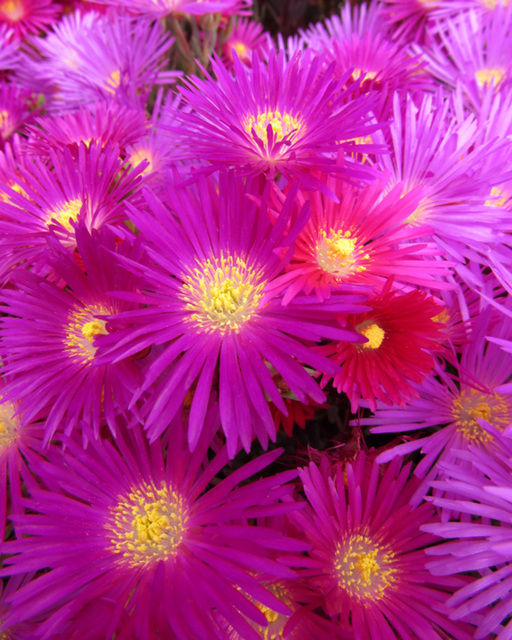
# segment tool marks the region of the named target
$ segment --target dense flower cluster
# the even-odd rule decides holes
[[[340,13],[287,39],[265,32],[247,0],[0,1],[0,639],[21,640],[455,640],[512,638],[512,303],[512,4],[505,0],[383,0],[342,6]]]

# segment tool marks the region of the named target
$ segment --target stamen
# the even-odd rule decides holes
[[[260,282],[260,276],[240,258],[231,256],[225,257],[221,254],[220,259],[215,258],[204,263],[199,269],[194,269],[193,273],[185,278],[183,287],[186,309],[193,313],[188,317],[196,326],[207,332],[216,331],[224,332],[230,330],[237,332],[252,318],[257,311],[265,281]]]
[[[320,268],[338,278],[344,278],[354,273],[359,273],[366,270],[366,266],[360,263],[370,259],[369,254],[364,253],[364,249],[358,247],[358,239],[352,236],[350,231],[347,231],[330,229],[328,233],[324,230],[320,231],[316,249],[316,253],[317,263]]]
[[[93,360],[96,353],[96,348],[94,345],[94,340],[95,336],[108,334],[105,321],[96,317],[102,315],[108,315],[112,312],[100,305],[84,307],[76,307],[68,317],[68,323],[65,328],[65,333],[64,344],[71,357],[82,362],[89,362]]]
[[[360,599],[380,599],[384,596],[386,589],[390,587],[395,580],[396,569],[390,566],[393,560],[394,555],[390,548],[384,547],[372,541],[369,537],[354,533],[346,542],[339,544],[335,556],[334,566],[339,585],[353,597]]]
[[[382,344],[386,334],[384,330],[376,323],[371,320],[367,320],[356,326],[356,331],[368,339],[366,343],[357,345],[359,348],[377,350]]]
[[[11,442],[16,439],[18,430],[20,427],[20,419],[15,413],[16,410],[13,404],[9,402],[0,403],[0,457],[3,450],[8,447]]]
[[[81,211],[83,203],[81,199],[77,198],[67,202],[58,209],[48,212],[48,217],[46,223],[48,226],[52,223],[57,222],[63,226],[67,231],[72,232],[73,228],[70,221],[76,221]]]
[[[502,430],[512,422],[512,408],[501,394],[493,393],[488,394],[480,392],[475,389],[461,391],[453,401],[452,408],[452,415],[459,432],[468,440],[482,442],[488,442],[493,439],[492,435],[481,427],[477,420],[481,418],[497,429]]]
[[[260,114],[256,117],[253,115],[248,116],[244,122],[245,131],[251,136],[253,129],[268,151],[268,133],[267,128],[270,124],[273,132],[274,143],[280,143],[284,138],[293,143],[297,138],[299,134],[304,132],[305,126],[302,120],[287,113],[283,113],[277,110],[270,110]]]
[[[120,85],[121,76],[119,68],[112,72],[105,80],[103,87],[105,90],[113,95]]]
[[[484,68],[475,72],[475,79],[479,89],[483,89],[484,87],[492,84],[496,89],[500,85],[503,79],[506,74],[506,69],[502,68]]]
[[[123,497],[111,513],[111,517],[106,526],[111,535],[112,551],[121,556],[120,561],[136,567],[145,565],[154,560],[160,560],[175,556],[186,532],[188,517],[186,507],[181,497],[172,487],[162,483],[159,488],[146,484],[132,490],[127,496]]]

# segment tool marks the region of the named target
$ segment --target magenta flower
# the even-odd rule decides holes
[[[325,396],[304,366],[333,375],[339,368],[326,358],[315,353],[311,346],[323,338],[339,340],[359,340],[357,334],[336,324],[334,314],[356,312],[365,297],[353,295],[333,296],[327,305],[301,295],[285,308],[272,282],[280,272],[290,253],[289,246],[304,222],[306,210],[297,211],[292,191],[273,226],[269,219],[268,188],[261,199],[253,183],[222,175],[219,184],[203,179],[196,188],[178,188],[170,191],[169,202],[172,212],[147,191],[149,208],[145,210],[130,207],[130,217],[144,239],[152,265],[126,264],[144,281],[142,294],[129,297],[145,307],[110,320],[119,332],[99,342],[107,361],[117,362],[153,345],[163,345],[161,351],[146,372],[141,392],[154,388],[152,407],[144,421],[151,441],[159,436],[182,405],[189,391],[193,392],[189,426],[189,440],[192,448],[201,432],[210,393],[217,377],[221,420],[231,457],[239,449],[239,440],[248,451],[255,435],[266,446],[269,438],[275,440],[275,428],[268,400],[286,415],[286,408],[268,367],[272,365],[298,400],[307,404],[309,399],[322,403]]]
[[[424,550],[436,541],[434,535],[422,533],[420,526],[434,520],[435,512],[433,506],[425,503],[414,510],[407,502],[417,486],[415,480],[409,480],[409,466],[401,467],[400,460],[394,460],[385,470],[361,452],[352,464],[332,470],[324,456],[318,466],[313,463],[299,471],[310,508],[292,515],[311,545],[311,584],[323,595],[327,612],[338,620],[342,630],[352,630],[355,640],[406,638],[422,640],[444,639],[452,635],[459,640],[471,639],[472,626],[450,621],[444,601],[457,587],[466,583],[462,578],[436,578],[426,568],[428,558]]]
[[[65,246],[72,248],[76,247],[75,226],[82,221],[88,230],[99,229],[102,225],[120,223],[125,219],[124,206],[127,199],[136,199],[142,169],[131,169],[120,159],[118,146],[103,148],[100,143],[88,146],[82,143],[75,150],[76,158],[67,147],[62,153],[50,151],[51,165],[42,159],[26,162],[8,177],[14,183],[12,187],[0,186],[0,190],[5,196],[0,201],[0,230],[2,250],[2,259],[0,263],[0,279],[9,278],[13,269],[23,263],[32,265],[43,272],[48,270],[44,251],[50,233],[54,233]]]
[[[83,142],[87,147],[100,143],[102,147],[117,145],[121,153],[125,152],[126,147],[135,143],[145,136],[148,126],[144,112],[121,106],[112,100],[93,103],[76,111],[47,115],[36,118],[34,124],[26,127],[24,132],[29,136],[31,152],[39,156],[49,156],[49,149],[62,151],[66,148],[75,149]]]
[[[56,22],[61,9],[60,5],[49,0],[6,0],[0,4],[0,24],[3,23],[9,26],[14,32],[18,39],[22,39],[31,34],[37,34],[40,30],[45,31]]]
[[[73,255],[57,247],[49,261],[62,280],[57,284],[20,269],[13,277],[14,288],[4,288],[0,294],[3,316],[0,320],[2,340],[0,347],[4,373],[9,377],[3,396],[5,400],[19,405],[23,425],[42,415],[47,416],[45,426],[45,441],[49,442],[57,430],[68,434],[75,428],[82,428],[84,441],[99,436],[100,428],[106,423],[112,432],[116,432],[116,415],[125,410],[133,394],[141,382],[138,367],[130,360],[115,364],[108,363],[98,366],[96,362],[96,336],[108,333],[106,317],[133,305],[110,297],[109,290],[135,288],[136,280],[132,274],[119,269],[114,258],[116,250],[135,259],[138,250],[130,250],[125,242],[116,248],[112,233],[93,234],[93,238],[82,228],[77,231],[78,248],[84,271],[78,265]]]
[[[349,141],[355,138],[364,137],[380,126],[370,123],[370,110],[374,102],[372,98],[364,96],[352,99],[353,88],[344,89],[348,74],[339,80],[332,80],[333,68],[325,69],[323,58],[309,51],[297,51],[287,63],[283,51],[276,55],[272,51],[267,65],[254,53],[250,71],[235,58],[233,76],[217,58],[211,62],[216,81],[207,74],[205,81],[194,77],[183,80],[187,86],[178,88],[193,111],[187,112],[178,110],[173,114],[178,124],[169,128],[174,143],[180,144],[179,158],[201,158],[215,167],[232,167],[240,174],[249,175],[264,173],[271,177],[280,172],[300,180],[308,187],[319,185],[307,173],[314,167],[336,169],[336,153],[354,145]],[[347,161],[344,167],[337,169],[356,177],[371,175],[370,169]]]
[[[291,608],[259,583],[262,575],[274,580],[294,579],[295,574],[286,564],[300,566],[305,560],[299,556],[308,546],[265,526],[250,526],[248,519],[286,513],[295,506],[289,502],[293,486],[286,484],[298,474],[295,470],[247,482],[279,457],[280,449],[245,463],[211,488],[210,482],[229,462],[225,447],[209,460],[206,455],[217,421],[209,414],[209,428],[204,430],[194,453],[190,453],[184,432],[176,430],[171,445],[164,453],[160,440],[150,446],[137,425],[116,438],[116,447],[104,440],[92,441],[85,452],[75,441],[67,441],[65,454],[51,450],[31,466],[46,487],[34,488],[30,499],[23,501],[31,513],[13,518],[26,537],[3,545],[9,558],[1,576],[14,575],[51,568],[7,598],[11,608],[3,625],[13,625],[44,615],[47,619],[38,626],[38,637],[47,640],[56,630],[74,638],[79,624],[84,638],[108,638],[128,624],[135,638],[149,640],[157,628],[161,637],[183,640],[217,640],[222,636],[213,614],[221,613],[245,640],[261,639],[248,620],[263,627],[268,623],[261,607],[273,608],[278,614],[291,615]],[[94,617],[94,637],[83,614],[88,610],[100,616],[102,600],[115,606],[103,607],[103,618]]]
[[[311,194],[298,193],[299,200],[309,199],[311,204],[311,217],[297,238],[295,251],[291,261],[286,267],[286,274],[277,279],[289,285],[284,298],[285,303],[302,291],[308,295],[313,290],[319,300],[328,299],[332,290],[341,289],[348,284],[362,284],[380,289],[391,276],[397,282],[428,287],[432,289],[453,287],[445,281],[450,274],[447,263],[436,259],[435,254],[440,252],[432,243],[424,242],[423,237],[431,235],[431,228],[427,226],[412,226],[408,224],[409,217],[414,213],[423,194],[420,188],[403,195],[403,185],[398,185],[390,191],[385,177],[372,185],[356,187],[337,180],[335,176],[325,177],[326,186],[337,196],[338,203],[318,192]]]

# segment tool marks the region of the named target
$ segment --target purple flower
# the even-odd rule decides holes
[[[410,466],[401,467],[401,462],[397,458],[383,472],[381,467],[360,451],[353,463],[331,469],[326,457],[321,458],[320,467],[313,463],[299,472],[310,508],[292,515],[311,545],[311,582],[324,597],[327,612],[338,619],[342,629],[352,629],[355,640],[367,640],[371,638],[413,638],[428,640],[445,638],[451,634],[460,640],[471,638],[471,626],[449,621],[444,601],[459,584],[457,579],[436,578],[428,572],[425,549],[435,541],[435,537],[421,532],[420,526],[434,519],[435,511],[432,505],[424,504],[414,510],[408,502],[416,487],[416,480],[408,480]]]
[[[67,441],[65,454],[51,450],[31,466],[46,488],[34,488],[24,505],[32,512],[14,519],[25,537],[3,545],[10,557],[1,575],[14,575],[51,568],[7,598],[11,608],[4,624],[13,625],[44,615],[47,619],[38,626],[38,639],[48,640],[56,630],[75,638],[78,624],[85,639],[112,637],[118,628],[130,627],[133,635],[141,640],[151,639],[156,628],[162,637],[183,640],[217,640],[222,637],[213,612],[221,614],[245,640],[257,640],[261,638],[248,621],[265,627],[268,622],[260,607],[264,606],[288,616],[291,608],[259,583],[262,575],[278,580],[294,579],[295,573],[285,564],[302,566],[300,555],[308,546],[265,526],[250,526],[248,519],[286,513],[297,505],[289,502],[295,470],[247,482],[279,457],[279,449],[244,464],[212,487],[209,483],[229,462],[225,447],[209,460],[206,455],[217,421],[212,413],[208,417],[209,428],[204,430],[194,453],[190,453],[184,431],[175,431],[171,446],[164,452],[161,441],[150,445],[137,425],[116,438],[116,446],[101,440],[91,442],[86,452],[75,441]],[[84,615],[88,607],[94,615],[94,637]],[[115,605],[103,608],[102,618],[101,601]]]
[[[334,314],[368,309],[359,305],[365,298],[360,295],[333,295],[328,304],[300,295],[287,306],[283,306],[280,291],[271,285],[290,255],[290,244],[307,218],[307,208],[298,209],[294,204],[294,189],[271,224],[267,188],[261,198],[254,183],[222,175],[219,183],[204,179],[195,187],[170,190],[168,207],[147,191],[148,210],[130,208],[130,217],[146,244],[150,265],[125,264],[144,280],[142,294],[129,297],[145,307],[112,319],[117,334],[104,337],[99,343],[108,362],[117,362],[153,345],[164,346],[146,372],[141,392],[154,388],[152,406],[144,424],[151,440],[157,438],[180,408],[189,392],[193,392],[189,426],[189,441],[193,448],[202,429],[206,409],[212,387],[218,386],[221,421],[231,457],[239,449],[239,440],[247,451],[255,435],[266,446],[269,438],[275,440],[275,426],[268,404],[269,399],[287,416],[287,411],[268,365],[278,372],[298,400],[307,404],[309,398],[321,404],[326,397],[303,365],[325,372],[335,373],[339,368],[310,347],[324,337],[339,340],[363,340],[351,330],[339,328]]]
[[[309,187],[319,185],[308,174],[309,169],[327,167],[336,171],[336,153],[354,145],[349,140],[366,136],[380,126],[369,122],[373,98],[365,96],[352,99],[353,88],[344,89],[348,74],[339,80],[333,80],[332,66],[325,70],[323,58],[310,51],[297,51],[287,63],[283,52],[270,55],[268,65],[262,62],[254,52],[250,71],[235,56],[233,76],[217,58],[211,62],[216,81],[207,74],[205,81],[192,77],[184,80],[186,87],[179,88],[192,112],[176,111],[177,126],[169,127],[174,142],[180,145],[179,158],[201,158],[216,168],[229,166],[244,176],[265,173],[271,178],[279,172],[299,180]],[[337,169],[355,177],[371,176],[371,169],[348,161]]]

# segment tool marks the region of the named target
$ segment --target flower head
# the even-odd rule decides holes
[[[407,502],[417,482],[409,479],[409,467],[396,460],[383,471],[381,467],[361,452],[354,462],[332,470],[324,456],[318,466],[313,463],[299,472],[310,508],[292,515],[312,546],[310,555],[313,562],[311,582],[324,597],[327,612],[338,619],[342,628],[352,631],[356,640],[371,638],[417,637],[423,639],[444,637],[445,632],[461,639],[470,638],[471,627],[449,621],[444,601],[458,581],[434,578],[426,568],[428,558],[423,550],[436,539],[420,531],[420,526],[434,519],[435,509],[426,503],[414,510]]]
[[[277,54],[271,53],[267,66],[253,53],[252,68],[248,71],[235,57],[233,77],[217,58],[211,62],[217,81],[207,75],[206,80],[191,77],[180,90],[192,112],[175,112],[177,125],[170,128],[175,143],[179,144],[180,157],[203,159],[215,167],[230,167],[243,174],[265,173],[273,177],[278,171],[299,178],[308,185],[315,184],[306,172],[312,168],[329,166],[335,169],[335,153],[344,149],[349,140],[367,135],[379,126],[369,124],[372,99],[364,96],[350,101],[351,89],[344,90],[345,78],[338,81],[332,81],[332,68],[324,69],[322,58],[310,51],[297,51],[287,63],[284,58],[284,52]],[[343,170],[354,175],[368,175],[368,169],[346,163]]]
[[[50,637],[55,628],[73,638],[88,609],[103,616],[93,622],[97,637],[112,637],[120,627],[139,638],[149,638],[156,627],[165,638],[217,640],[221,635],[213,613],[222,614],[246,640],[260,639],[249,622],[264,626],[268,623],[260,608],[272,608],[279,614],[291,614],[289,606],[259,584],[262,577],[277,580],[294,579],[294,571],[274,559],[276,552],[289,556],[290,564],[300,566],[301,560],[295,554],[308,546],[265,526],[251,526],[248,522],[253,513],[263,518],[290,510],[289,497],[293,487],[286,484],[296,476],[295,470],[247,482],[279,457],[278,450],[250,461],[211,488],[210,481],[229,461],[224,447],[208,461],[206,455],[217,421],[212,413],[194,454],[190,454],[184,432],[175,431],[172,446],[163,451],[161,440],[150,446],[137,425],[116,438],[116,447],[104,440],[93,441],[85,452],[75,441],[67,441],[65,455],[52,449],[32,465],[42,483],[25,502],[33,513],[14,518],[27,537],[4,545],[10,555],[10,566],[2,570],[4,576],[53,567],[10,596],[11,609],[6,618],[9,626],[44,614],[46,619],[37,629],[42,638]],[[168,606],[163,607],[154,590],[165,595]],[[102,608],[97,605],[103,600],[116,605]],[[91,638],[87,624],[81,637]]]

